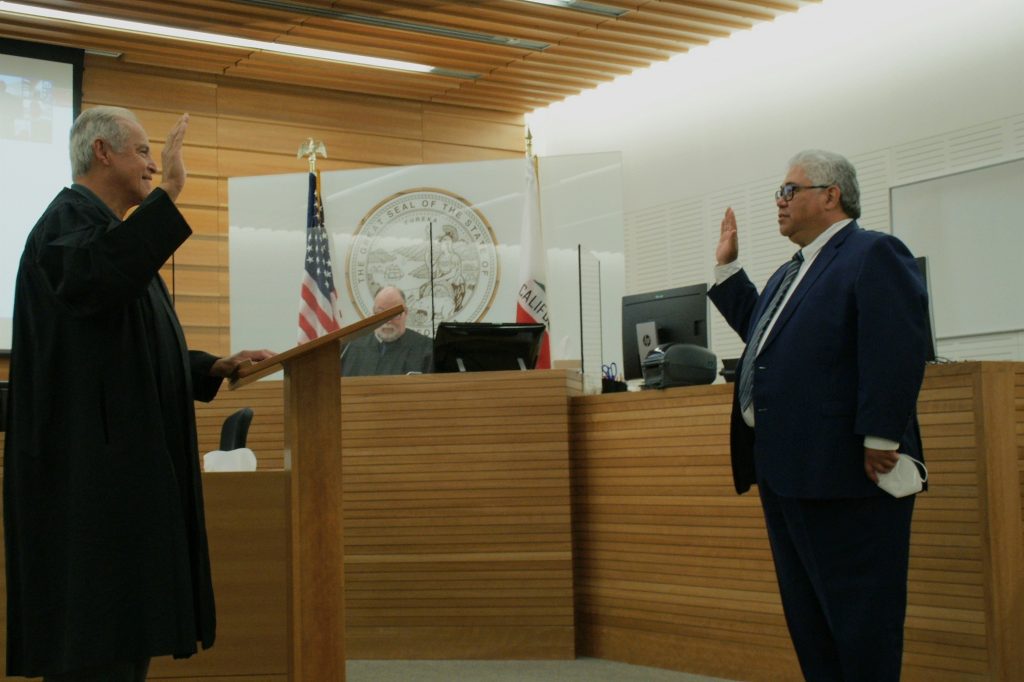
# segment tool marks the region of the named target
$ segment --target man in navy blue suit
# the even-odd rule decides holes
[[[915,406],[925,367],[927,343],[927,294],[911,253],[896,237],[859,227],[859,191],[855,170],[848,160],[834,153],[812,150],[795,155],[776,197],[780,232],[801,249],[769,279],[760,295],[738,263],[737,223],[731,207],[722,221],[711,300],[747,345],[738,366],[731,427],[733,479],[739,494],[758,484],[787,623],[805,679],[835,682],[899,680],[901,665],[913,496],[895,498],[877,487],[878,474],[892,471],[901,452],[923,460]]]

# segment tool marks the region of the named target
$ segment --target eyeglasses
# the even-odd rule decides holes
[[[774,194],[776,201],[781,199],[787,202],[791,201],[798,190],[810,189],[822,189],[831,187],[833,184],[821,185],[802,186],[792,183],[782,185]]]

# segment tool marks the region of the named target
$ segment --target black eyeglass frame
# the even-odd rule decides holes
[[[788,183],[779,187],[774,194],[776,201],[781,199],[787,202],[791,201],[798,191],[808,189],[825,189],[833,186],[833,183],[822,185],[815,185],[803,186],[792,183]]]

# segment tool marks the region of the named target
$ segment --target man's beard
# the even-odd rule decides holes
[[[380,342],[389,343],[396,341],[401,336],[402,332],[392,324],[385,324],[375,330],[375,334]]]

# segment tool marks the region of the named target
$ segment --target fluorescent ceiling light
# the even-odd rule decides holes
[[[24,5],[0,0],[0,12],[105,28],[119,31],[221,46],[225,46],[313,59],[363,66],[414,72],[439,74],[462,78],[476,78],[480,75],[441,69],[417,63],[276,43],[137,22]]]
[[[520,0],[520,1],[557,7],[579,11],[609,17],[619,17],[626,14],[631,10],[588,2],[584,0]]]
[[[120,58],[123,54],[122,52],[95,48],[85,48],[85,53],[91,55],[114,59]]]
[[[480,42],[490,44],[540,51],[550,47],[549,43],[521,38],[502,36],[461,29],[409,21],[390,17],[352,13],[329,7],[318,7],[310,5],[292,3],[285,0],[232,0],[238,3],[335,20],[403,31],[420,33],[454,39]]]

